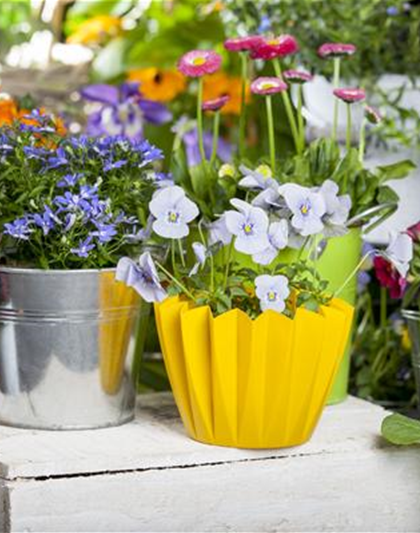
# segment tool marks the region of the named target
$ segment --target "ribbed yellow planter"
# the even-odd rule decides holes
[[[327,307],[322,307],[319,314],[299,308],[293,320],[273,311],[266,311],[253,321],[242,311],[235,309],[214,318],[208,306],[197,307],[174,296],[155,306],[157,326],[165,363],[177,405],[186,430],[193,439],[210,444],[246,448],[278,448],[301,444],[309,439],[320,416],[344,351],[352,323],[353,307],[337,298]]]

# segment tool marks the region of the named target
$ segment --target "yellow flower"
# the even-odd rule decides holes
[[[402,339],[401,340],[403,348],[408,351],[412,349],[411,341],[408,330],[407,326],[403,327],[402,335]]]
[[[223,95],[227,95],[231,98],[221,110],[221,114],[234,114],[239,115],[241,108],[241,101],[242,83],[241,78],[229,76],[222,72],[221,72],[220,72],[204,77],[203,97],[204,101],[215,99]],[[246,102],[249,102],[250,96],[249,88],[247,85],[246,96]]]
[[[121,33],[121,22],[120,18],[108,15],[98,15],[83,22],[79,25],[76,31],[67,38],[67,42],[73,44],[99,44],[104,42],[110,37],[115,37]]]
[[[0,101],[0,126],[7,124],[11,124],[18,114],[17,107],[13,99],[9,98],[2,98]]]
[[[128,81],[133,82],[140,82],[140,91],[145,98],[160,102],[168,102],[173,100],[176,96],[184,91],[186,86],[186,79],[182,74],[174,70],[165,70],[153,67],[131,70],[128,74]]]

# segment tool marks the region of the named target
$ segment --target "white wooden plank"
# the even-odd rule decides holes
[[[278,458],[266,460],[184,468],[171,468],[141,472],[39,481],[32,480],[11,482],[11,531],[183,531],[234,531],[283,532],[332,531],[349,532],[420,531],[420,458],[418,450],[379,449],[365,451]]]
[[[311,455],[325,453],[357,451],[375,447],[380,424],[386,412],[381,408],[354,398],[340,405],[328,407],[325,411],[319,427],[310,442],[300,447],[283,450],[259,451],[230,449],[207,446],[186,438],[170,393],[140,396],[136,421],[121,427],[91,431],[57,432],[22,430],[4,427],[0,427],[0,476],[7,479],[59,476],[74,474],[129,471],[160,467],[221,463],[230,461],[278,456]]]

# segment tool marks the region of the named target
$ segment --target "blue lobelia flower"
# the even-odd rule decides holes
[[[385,251],[381,254],[392,263],[402,277],[405,278],[408,272],[413,255],[413,240],[408,234],[391,231],[390,236],[389,243]]]
[[[288,284],[288,280],[285,276],[281,275],[272,276],[268,275],[260,275],[255,280],[256,294],[260,302],[260,306],[262,311],[270,309],[280,313],[284,311],[285,307],[285,301],[290,294],[290,290]]]
[[[97,102],[103,105],[100,110],[91,114],[88,118],[87,132],[92,135],[121,135],[128,138],[137,139],[143,138],[143,130],[145,122],[156,124],[162,124],[168,122],[172,119],[172,114],[163,104],[146,99],[139,93],[139,83],[124,83],[119,87],[103,84],[90,85],[83,88],[80,95],[87,100]]]
[[[62,188],[75,186],[78,182],[83,176],[83,174],[81,173],[77,173],[73,174],[67,174],[63,176],[61,180],[57,184],[58,187]]]
[[[10,223],[4,223],[4,234],[8,235],[19,240],[29,240],[30,235],[34,230],[30,227],[31,219],[29,216],[24,216]]]
[[[232,199],[231,204],[240,212],[234,211],[227,211],[225,214],[226,225],[231,234],[236,237],[234,246],[237,251],[247,254],[255,254],[263,251],[270,245],[267,233],[269,224],[268,215],[261,209],[253,206],[239,199]]]
[[[268,265],[277,257],[279,250],[285,249],[288,244],[288,225],[287,220],[283,219],[278,222],[271,223],[268,230],[268,236],[269,246],[260,252],[253,255],[253,259],[255,263],[263,265]]]
[[[66,191],[63,196],[58,196],[53,200],[55,205],[56,205],[60,208],[58,212],[65,210],[74,211],[80,210],[88,212],[91,208],[91,206],[87,200],[80,194],[73,193]]]
[[[25,146],[24,145],[23,150],[28,160],[29,159],[34,159],[43,160],[52,153],[44,148],[40,148],[32,146]]]
[[[192,247],[196,260],[196,262],[188,275],[191,276],[196,275],[200,267],[204,267],[207,257],[209,253],[205,245],[199,242],[193,242]]]
[[[132,148],[140,154],[142,158],[142,162],[140,163],[139,168],[141,168],[155,161],[163,159],[163,151],[153,145],[146,139],[138,142],[134,140],[132,142]]]
[[[340,227],[345,231],[346,223],[349,217],[350,210],[352,205],[350,196],[347,193],[346,195],[338,196],[339,188],[335,182],[327,179],[317,191],[322,195],[325,203],[326,211],[323,220],[327,227],[326,229],[334,232],[335,228]]]
[[[144,252],[139,258],[138,263],[127,257],[121,258],[118,262],[115,279],[124,283],[128,286],[134,288],[143,299],[147,302],[162,302],[167,296],[167,295],[160,282],[157,271],[152,258],[149,252]]]
[[[292,226],[297,230],[300,235],[305,236],[313,235],[319,233],[323,230],[324,226],[322,218],[326,211],[325,201],[323,197],[319,192],[315,192],[305,187],[295,184],[286,184],[280,186],[278,190],[280,194],[285,200],[287,206],[293,215],[291,221]]]
[[[61,222],[51,209],[50,207],[44,205],[44,212],[41,214],[33,214],[33,221],[36,225],[42,229],[44,235],[48,235],[48,234],[57,224],[61,224]]]
[[[54,169],[64,165],[67,165],[69,162],[67,158],[67,155],[63,147],[60,147],[56,150],[55,155],[51,156],[48,158],[46,168],[49,169]]]
[[[184,237],[189,234],[189,229],[188,224],[199,215],[199,210],[195,203],[186,197],[184,190],[178,186],[172,186],[160,190],[155,193],[152,200],[149,205],[150,212],[155,218],[153,225],[153,230],[159,235],[165,238],[176,239]]]
[[[104,161],[103,172],[107,172],[111,170],[120,168],[126,165],[127,164],[127,160],[120,160],[114,161],[110,159]]]
[[[92,237],[88,236],[85,240],[80,242],[78,248],[73,248],[69,251],[74,254],[78,256],[83,258],[87,258],[89,256],[89,252],[95,248],[95,244],[92,244]]]
[[[149,176],[151,180],[153,180],[155,184],[159,189],[167,187],[175,185],[174,184],[174,182],[173,177],[171,173],[157,172],[152,172]]]
[[[111,224],[95,223],[98,230],[91,232],[90,236],[97,237],[101,243],[106,243],[112,240],[118,233],[115,227],[115,225]]]

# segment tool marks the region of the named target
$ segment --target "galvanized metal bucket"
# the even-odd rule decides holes
[[[20,269],[0,267],[0,424],[39,429],[82,429],[114,426],[131,420],[134,415],[135,389],[131,375],[131,366],[135,345],[134,336],[140,305],[139,297],[133,290],[115,280],[115,269],[93,270],[52,270]]]

